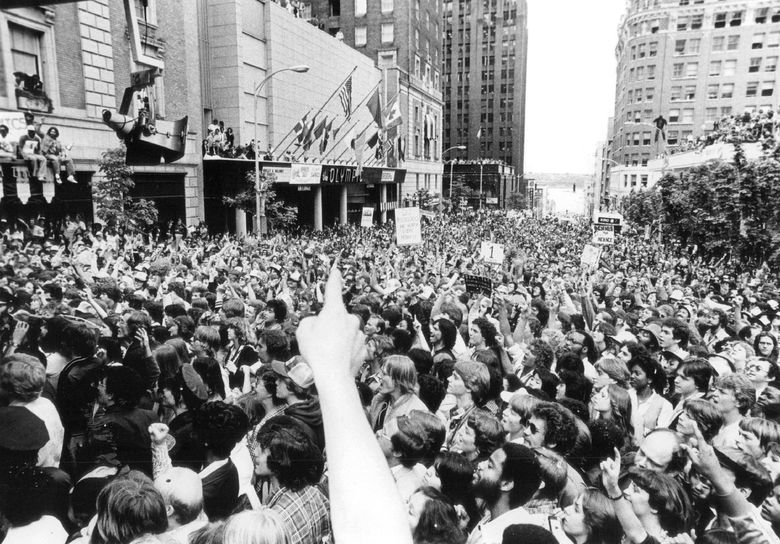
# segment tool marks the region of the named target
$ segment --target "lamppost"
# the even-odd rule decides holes
[[[481,212],[482,208],[482,203],[483,197],[482,199],[483,187],[483,161],[484,160],[480,159],[480,167],[479,190],[479,209]]]
[[[452,207],[452,198],[453,176],[453,161],[451,158],[450,163],[450,177],[449,198]],[[442,152],[442,157],[448,152],[452,150],[465,150],[467,149],[465,145],[459,145],[453,146],[448,148]]]
[[[278,73],[289,71],[299,73],[303,73],[308,72],[310,66],[304,65],[296,65],[290,67],[279,69],[272,72],[256,85],[254,91],[254,155],[255,177],[255,186],[256,200],[255,204],[256,212],[256,231],[259,235],[263,235],[267,234],[267,224],[265,214],[265,194],[261,189],[259,169],[259,148],[257,136],[257,115],[258,111],[257,107],[259,94],[265,83]]]

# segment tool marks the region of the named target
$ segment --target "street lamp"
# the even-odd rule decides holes
[[[450,170],[450,177],[449,198],[451,202],[452,198],[453,174],[453,160],[450,160],[451,165]],[[448,152],[452,150],[465,150],[468,148],[464,145],[453,146],[448,148],[442,152],[442,157]]]
[[[261,188],[259,170],[259,149],[257,135],[257,107],[259,94],[264,85],[268,81],[275,75],[287,71],[299,73],[304,73],[309,71],[309,66],[305,65],[297,65],[280,69],[272,72],[254,87],[254,153],[256,205],[256,232],[261,235],[267,234],[267,224],[265,214],[265,195],[261,193]]]

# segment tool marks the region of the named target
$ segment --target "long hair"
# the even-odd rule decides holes
[[[609,384],[608,391],[613,418],[622,428],[626,430],[628,436],[634,435],[634,428],[632,422],[632,406],[629,394],[627,390],[620,386],[615,384]]]
[[[402,394],[416,393],[418,385],[417,382],[417,373],[413,361],[409,358],[403,355],[391,355],[385,359],[383,366],[383,370],[394,382],[399,388]]]
[[[479,520],[479,512],[472,489],[473,484],[474,468],[470,461],[463,454],[456,452],[441,452],[434,462],[434,466],[441,484],[441,491],[453,505],[462,505],[470,518],[469,526],[473,528]]]
[[[415,544],[463,544],[466,540],[466,535],[460,530],[458,516],[454,507],[442,493],[431,487],[425,486],[415,491],[424,495],[427,499],[421,513],[417,526],[414,531],[413,539]]]
[[[623,530],[614,510],[613,504],[602,492],[588,487],[582,494],[582,506],[584,521],[589,533],[586,544],[619,544],[623,536]]]

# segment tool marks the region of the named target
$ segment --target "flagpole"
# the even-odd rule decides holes
[[[314,118],[321,113],[324,108],[336,94],[340,91],[343,86],[356,70],[358,66],[354,66],[348,75],[336,88],[333,92],[317,111],[314,115]],[[284,150],[283,153],[287,151],[292,143],[291,141]]]
[[[281,147],[282,142],[283,142],[293,133],[295,129],[295,125],[293,125],[293,126],[290,130],[282,139],[278,145],[273,149],[272,154],[275,158],[277,150]],[[311,113],[312,109],[313,108],[310,108],[304,117],[309,116],[307,115]],[[287,149],[283,150],[286,151]]]
[[[352,111],[357,111],[370,97],[378,88],[381,85],[382,81],[381,79],[364,97]],[[340,139],[334,142],[333,146],[331,148],[325,155],[321,157],[321,161],[328,157],[336,148],[346,136],[350,131],[345,131]],[[337,133],[340,132],[343,126],[352,120],[350,116],[350,118],[346,118],[336,130]],[[357,126],[357,120],[354,125]],[[349,149],[349,146],[346,147]]]

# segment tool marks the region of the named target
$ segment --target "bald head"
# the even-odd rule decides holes
[[[181,526],[196,520],[203,510],[203,494],[201,480],[197,473],[189,469],[180,467],[174,467],[157,477],[154,482],[155,486],[162,495],[168,510],[168,517]]]

